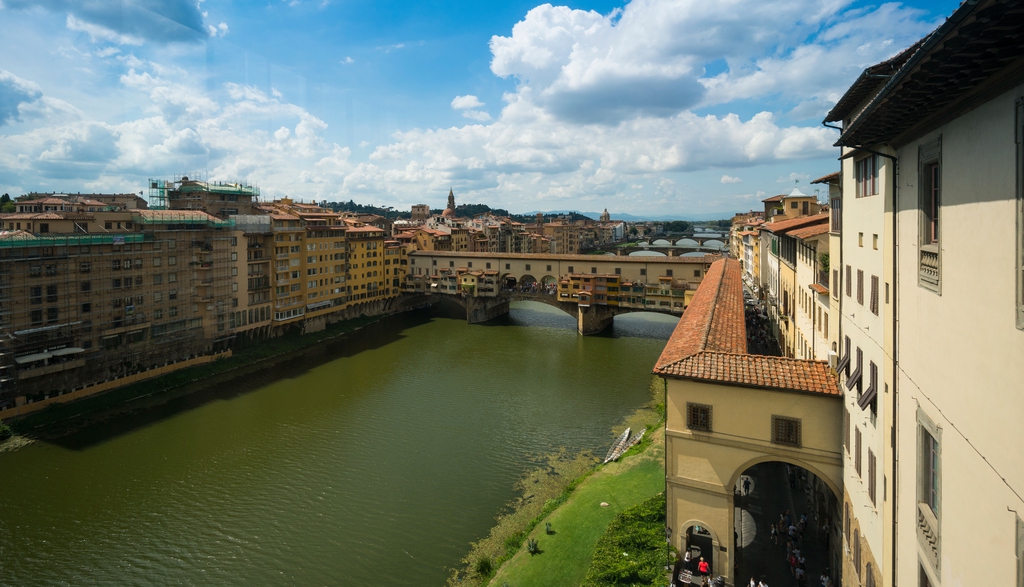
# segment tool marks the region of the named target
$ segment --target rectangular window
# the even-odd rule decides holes
[[[845,450],[849,453],[850,451],[850,437],[851,419],[850,414],[848,408],[844,408],[844,417],[843,438],[843,442]]]
[[[81,312],[84,313],[90,313],[91,311],[91,303],[86,302],[81,304]]]
[[[851,523],[849,507],[849,502],[844,502],[844,535],[847,543],[851,543],[851,538],[850,534],[851,528]]]
[[[864,197],[878,194],[877,171],[877,155],[871,155],[855,162],[856,178],[856,193],[857,197]]]
[[[845,277],[846,289],[846,293],[847,297],[851,297],[852,293],[852,268],[850,265],[846,265],[846,273]]]
[[[868,462],[868,471],[867,469],[868,477],[867,482],[868,496],[874,506],[876,503],[876,483],[875,479],[876,473],[876,460],[873,451],[869,448],[867,452]]]
[[[48,285],[46,289],[46,299],[47,303],[57,303],[58,294],[57,285]]]
[[[772,443],[797,447],[801,446],[801,420],[777,415],[772,415],[771,426],[772,424]]]
[[[933,514],[938,515],[939,497],[939,476],[940,472],[939,465],[939,448],[938,441],[926,428],[921,427],[921,453],[920,457],[921,467],[921,484],[919,500],[930,508]]]
[[[871,280],[870,298],[869,303],[870,311],[877,316],[879,313],[879,277],[872,275]]]
[[[666,276],[669,277],[673,277],[673,270],[669,269],[670,270],[666,270]]]
[[[863,270],[857,270],[857,302],[863,306],[864,300],[864,275]]]
[[[1016,269],[1017,291],[1017,327],[1024,330],[1024,99],[1018,99],[1016,106],[1016,130],[1017,156],[1017,195],[1016,205],[1017,217],[1017,262]],[[1024,579],[1021,579],[1018,587],[1024,587]]]
[[[855,427],[855,438],[854,449],[855,447],[854,458],[855,470],[859,476],[862,476],[862,434],[859,427]]]
[[[859,577],[861,573],[861,549],[859,529],[854,530],[854,534],[852,547],[853,551],[853,560],[855,571]]]
[[[832,269],[832,279],[831,290],[833,294],[833,298],[838,299],[840,290],[839,277],[839,269]]]
[[[842,202],[841,198],[831,198],[830,202],[831,232],[840,234],[842,225]]]
[[[686,407],[687,411],[687,429],[708,432],[712,432],[712,407],[708,405],[692,403],[688,402]]]
[[[929,144],[920,146],[918,155],[919,165],[919,205],[921,222],[919,231],[920,237],[919,285],[940,293],[940,249],[939,243],[940,233],[941,191],[941,136]]]
[[[1017,567],[1017,584],[1016,582],[1017,587],[1024,587],[1024,522],[1018,516],[1016,519],[1016,545]]]

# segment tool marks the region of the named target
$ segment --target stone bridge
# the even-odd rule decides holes
[[[642,257],[497,253],[463,253],[428,251],[418,251],[411,254],[406,286],[406,293],[428,296],[442,295],[455,301],[467,309],[467,320],[471,323],[483,322],[507,313],[510,302],[518,300],[538,301],[556,307],[577,318],[578,332],[586,335],[599,333],[610,325],[615,315],[642,311],[681,315],[693,293],[711,264],[719,256],[687,257]]]
[[[635,312],[652,312],[675,315],[680,314],[669,309],[623,307],[604,305],[582,306],[576,302],[560,301],[557,295],[528,293],[506,290],[493,297],[480,297],[465,295],[459,292],[406,293],[400,307],[410,307],[431,303],[442,297],[457,303],[466,309],[467,322],[471,324],[483,323],[509,313],[510,303],[516,301],[529,301],[541,303],[554,307],[577,319],[577,331],[583,335],[599,334],[611,325],[616,315]]]

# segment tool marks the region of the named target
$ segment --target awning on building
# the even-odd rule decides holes
[[[86,349],[75,347],[70,347],[51,351],[49,353],[53,356],[61,356],[80,353]]]
[[[47,352],[39,353],[17,357],[16,356],[15,361],[19,364],[23,364],[48,359],[52,357],[53,355]]]

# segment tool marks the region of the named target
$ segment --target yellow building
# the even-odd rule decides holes
[[[711,565],[712,575],[724,575],[727,585],[744,585],[746,576],[735,576],[738,561],[738,548],[744,547],[742,529],[751,525],[753,515],[764,516],[757,526],[757,540],[768,541],[767,531],[760,530],[776,520],[777,512],[753,512],[737,496],[745,491],[742,481],[760,466],[773,463],[794,465],[808,472],[807,503],[798,504],[801,510],[819,520],[838,519],[843,476],[842,441],[842,395],[825,362],[748,354],[740,266],[735,259],[723,259],[713,264],[656,363],[654,373],[664,379],[666,387],[666,519],[671,542],[680,552],[695,551]],[[839,529],[832,525],[828,566],[841,558]],[[785,487],[756,487],[763,495],[790,489]]]
[[[385,273],[385,235],[383,230],[372,226],[350,226],[347,231],[349,268],[347,289],[350,301],[356,303],[381,299],[396,296],[400,292],[394,289],[387,279],[391,275]]]

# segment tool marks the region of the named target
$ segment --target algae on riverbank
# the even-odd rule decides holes
[[[528,537],[547,519],[572,497],[576,489],[592,475],[609,467],[620,469],[619,462],[603,466],[591,451],[572,456],[563,451],[548,456],[545,465],[528,471],[515,487],[520,496],[507,505],[505,511],[499,515],[488,536],[472,544],[469,553],[462,559],[460,567],[452,570],[447,585],[451,587],[458,585],[482,586],[487,584],[493,576],[500,574],[505,563],[521,552]],[[644,440],[625,453],[619,460],[644,452],[653,444],[663,444],[655,440],[655,433],[664,417],[665,393],[663,381],[654,377],[650,383],[651,401],[627,416],[620,425],[613,428],[610,438],[616,438],[627,426],[636,431],[647,430]],[[588,560],[584,562],[583,573],[587,569]]]

